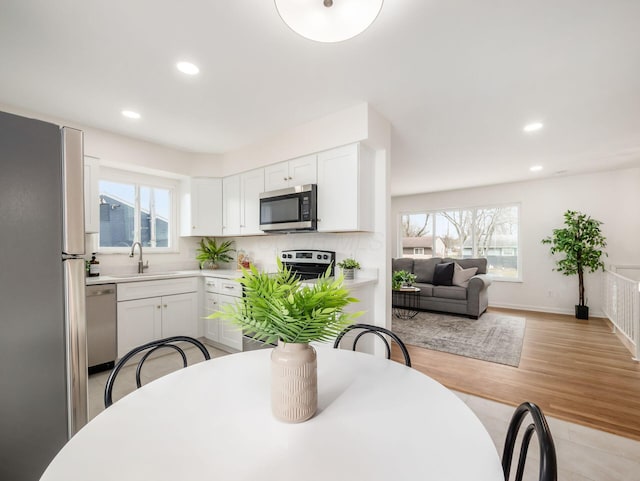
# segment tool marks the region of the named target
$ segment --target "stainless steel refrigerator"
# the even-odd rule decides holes
[[[85,314],[84,219],[83,184],[83,135],[81,131],[6,113],[0,111],[0,481],[36,481],[66,441],[87,422],[87,364]]]

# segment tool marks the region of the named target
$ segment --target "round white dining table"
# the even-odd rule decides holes
[[[73,481],[256,480],[299,481],[373,480],[502,481],[503,477],[499,457],[490,436],[473,412],[453,393],[431,378],[402,364],[367,354],[318,346],[318,411],[312,419],[299,424],[286,424],[274,419],[270,409],[270,349],[233,354],[197,364],[172,373],[144,386],[116,402],[86,425],[63,447],[42,476],[41,481]]]

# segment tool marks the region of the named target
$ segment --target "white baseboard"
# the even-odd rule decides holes
[[[517,304],[497,303],[490,303],[489,307],[503,308],[528,311],[570,315],[574,315],[575,311],[571,309],[563,309],[551,307],[522,305]],[[595,311],[590,310],[589,315],[591,317],[602,318],[606,318],[606,315],[601,310]]]

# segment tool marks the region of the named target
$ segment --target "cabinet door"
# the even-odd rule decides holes
[[[259,219],[260,209],[259,196],[264,190],[264,169],[258,169],[241,174],[241,185],[242,203],[241,226],[240,231],[241,235],[247,235],[264,234],[259,228]]]
[[[219,320],[219,342],[236,350],[242,350],[242,332],[239,327],[225,320]],[[218,298],[219,307],[227,303],[236,303],[239,298],[226,295],[220,294]]]
[[[189,180],[190,192],[188,193],[189,201],[189,212],[182,212],[187,216],[186,223],[187,229],[183,229],[182,235],[201,236],[217,236],[222,234],[222,180],[215,178],[194,178]]]
[[[358,175],[359,171],[358,154],[358,143],[318,154],[318,195],[317,200],[318,232],[353,231],[358,230],[358,203],[359,199],[358,190]]]
[[[99,187],[99,160],[91,157],[84,157],[84,195],[85,217],[85,233],[99,233],[100,224]]]
[[[289,161],[289,178],[290,186],[313,184],[317,183],[317,156],[314,154]]]
[[[289,180],[289,162],[281,162],[276,164],[265,167],[264,172],[265,188],[265,192],[282,189],[287,187],[290,185]]]
[[[162,337],[162,299],[160,297],[117,302],[117,343],[118,357],[120,358],[133,348],[151,341]]]
[[[235,235],[239,235],[240,231],[241,219],[240,215],[241,209],[241,204],[240,175],[235,175],[224,178],[222,183],[223,189],[223,227],[222,232],[224,236]]]
[[[219,341],[219,319],[205,319],[205,338],[215,341]],[[207,316],[213,313],[218,311],[218,294],[207,292],[205,295],[205,309],[204,316]]]
[[[166,337],[182,335],[193,337],[197,337],[197,313],[198,309],[197,298],[197,293],[187,293],[162,297],[162,337]]]

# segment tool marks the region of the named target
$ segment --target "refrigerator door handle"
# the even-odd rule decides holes
[[[67,348],[67,370],[68,428],[70,438],[88,422],[88,367],[86,327],[85,290],[85,261],[81,259],[67,259],[63,263],[65,286],[65,325]]]
[[[83,132],[69,127],[62,127],[62,163],[63,185],[63,229],[62,252],[69,255],[85,255],[84,194],[84,167],[83,144]]]

